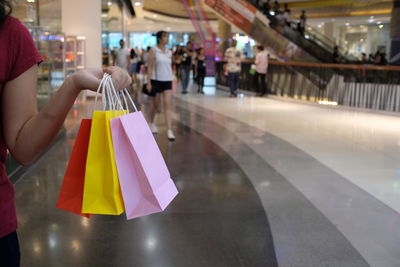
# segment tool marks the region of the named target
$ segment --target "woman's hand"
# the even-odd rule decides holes
[[[147,82],[146,86],[146,90],[150,93],[152,89],[151,82]]]
[[[104,73],[108,73],[111,75],[113,83],[116,89],[117,90],[121,90],[129,86],[132,82],[131,78],[127,72],[127,71],[115,66],[111,66],[103,69],[88,69],[82,70],[73,74],[70,78],[71,78],[74,84],[75,89],[79,91],[87,89],[93,91],[97,91],[100,82],[103,77]]]

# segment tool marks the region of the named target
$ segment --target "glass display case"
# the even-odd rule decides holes
[[[72,74],[77,71],[86,68],[86,42],[85,37],[81,36],[68,36],[65,38],[64,61],[64,78]]]
[[[63,64],[64,52],[64,35],[60,33],[54,33],[46,31],[40,27],[31,27],[30,31],[35,42],[37,48],[43,60],[38,70],[38,80],[37,84],[38,90],[38,98],[43,98],[47,99],[51,96],[61,83],[63,79],[64,68]]]
[[[77,61],[76,66],[77,70],[80,70],[86,68],[86,38],[82,36],[78,36],[77,39],[77,48],[76,57]]]
[[[64,77],[66,77],[76,72],[77,67],[76,60],[77,44],[76,37],[72,36],[67,36],[65,40],[64,53]]]

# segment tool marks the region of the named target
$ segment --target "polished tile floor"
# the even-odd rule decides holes
[[[399,266],[400,258],[400,171],[400,117],[288,102],[281,99],[245,97],[227,98],[225,93],[206,87],[206,95],[175,95],[173,101],[174,130],[177,137],[176,142],[168,142],[162,116],[158,116],[160,131],[156,138],[180,193],[165,212],[126,222],[124,216],[97,216],[87,219],[56,209],[55,205],[80,118],[90,116],[91,101],[75,105],[66,122],[67,136],[56,144],[16,184],[16,195],[23,266],[238,266],[375,266],[379,267]]]

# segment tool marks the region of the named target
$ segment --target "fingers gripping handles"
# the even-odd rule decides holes
[[[101,80],[96,93],[94,105],[93,110],[96,110],[97,103],[99,94],[101,94],[102,100],[102,111],[109,110],[123,110],[128,112],[129,108],[127,99],[127,97],[133,108],[136,113],[138,110],[127,89],[126,88],[122,90],[117,92],[113,84],[111,75],[107,73],[104,73],[102,80]]]

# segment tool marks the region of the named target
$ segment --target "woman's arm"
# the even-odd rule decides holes
[[[86,70],[78,72],[67,78],[62,85],[40,112],[38,112],[36,95],[37,93],[36,86],[38,67],[35,65],[13,80],[6,83],[3,89],[3,94],[1,99],[2,117],[2,127],[5,144],[12,155],[20,164],[27,165],[32,163],[43,150],[47,147],[58,132],[62,125],[70,109],[81,90],[86,89],[96,90],[103,75],[103,71],[99,69]],[[124,89],[130,82],[130,78],[127,73],[116,67],[111,67],[105,71],[112,74],[114,83],[117,89]]]
[[[151,91],[151,80],[153,68],[154,62],[154,51],[150,49],[147,64],[147,83],[146,87],[149,92]]]

